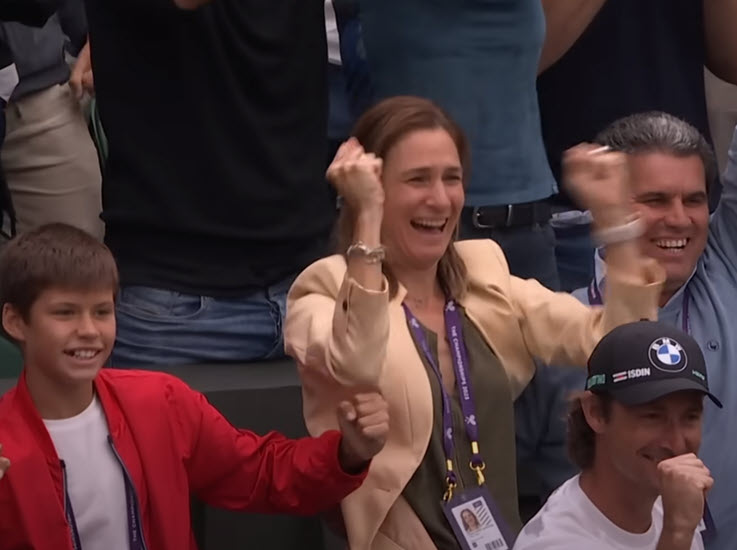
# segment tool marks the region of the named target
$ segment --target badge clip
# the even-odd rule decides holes
[[[479,464],[474,464],[472,461],[470,464],[470,468],[476,473],[478,486],[481,486],[485,484],[485,477],[483,473],[486,467],[483,461]]]
[[[446,482],[446,490],[443,497],[443,502],[449,502],[453,497],[453,492],[457,485],[456,477],[453,470],[453,466],[452,461],[448,459],[446,462],[447,471]]]

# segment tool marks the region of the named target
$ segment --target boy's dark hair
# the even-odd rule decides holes
[[[571,397],[567,420],[567,449],[570,460],[580,469],[585,470],[593,466],[596,453],[596,434],[589,425],[585,417],[582,406],[582,400],[584,393],[580,392]],[[613,398],[607,394],[597,395],[601,403],[604,416],[607,421],[611,413]]]
[[[75,289],[110,289],[117,296],[119,281],[116,263],[108,248],[84,231],[65,224],[55,223],[45,225],[23,234],[9,242],[0,253],[0,304],[10,304],[17,309],[23,318],[27,320],[32,305],[44,291],[50,288]]]

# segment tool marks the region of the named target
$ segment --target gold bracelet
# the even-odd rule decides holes
[[[346,252],[346,256],[349,258],[356,255],[361,255],[368,264],[377,264],[382,262],[385,258],[386,252],[385,247],[381,245],[372,248],[360,241],[359,241],[349,246]]]

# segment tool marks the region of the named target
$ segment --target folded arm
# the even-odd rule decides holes
[[[737,34],[734,29],[737,21],[737,0],[703,0],[705,48],[706,52],[706,66],[718,77],[733,84],[737,84]]]
[[[588,26],[604,4],[606,0],[542,0],[546,23],[546,35],[539,62],[538,75],[552,65],[564,55],[578,39]]]

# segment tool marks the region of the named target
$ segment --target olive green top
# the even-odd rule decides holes
[[[479,430],[479,448],[486,465],[484,472],[487,487],[512,531],[516,534],[521,528],[517,497],[513,403],[507,376],[499,361],[476,327],[468,318],[464,310],[459,308],[462,318],[462,328],[468,355],[471,386],[473,393]],[[424,364],[431,385],[433,405],[433,428],[429,444],[423,460],[404,490],[403,495],[423,524],[439,550],[458,550],[460,547],[442,510],[446,474],[442,419],[442,399],[440,383],[413,334],[413,339]],[[458,481],[456,495],[465,488],[478,486],[475,472],[470,469],[471,447],[464,425],[462,412],[456,384],[451,398],[453,431],[455,444],[453,462]],[[438,361],[437,334],[421,326],[427,338],[434,360]]]

